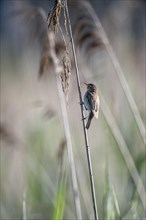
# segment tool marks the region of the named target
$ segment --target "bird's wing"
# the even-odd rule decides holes
[[[88,111],[95,110],[95,112],[97,108],[98,110],[97,101],[96,103],[96,98],[94,98],[94,95],[88,92],[85,94],[85,98],[84,101],[86,109],[90,110]]]
[[[95,106],[95,110],[93,111],[95,118],[98,118],[99,110],[99,103],[100,105],[99,101],[99,97],[97,96],[95,103],[96,103]]]

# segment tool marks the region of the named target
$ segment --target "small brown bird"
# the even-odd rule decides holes
[[[87,130],[90,126],[90,124],[93,117],[98,118],[99,108],[99,97],[98,95],[96,86],[94,84],[90,84],[84,83],[87,87],[87,90],[84,96],[84,103],[85,109],[89,111],[88,122],[87,120],[86,128]]]

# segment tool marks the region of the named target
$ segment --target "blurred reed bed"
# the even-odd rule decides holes
[[[1,219],[76,219],[76,214],[70,178],[70,174],[62,121],[52,60],[50,53],[49,43],[46,35],[48,26],[46,13],[41,8],[33,8],[28,2],[11,12],[12,20],[6,21],[14,26],[12,42],[7,43],[2,38],[1,59],[1,118],[0,122],[1,154]],[[100,91],[101,107],[98,121],[93,121],[89,134],[89,139],[91,146],[91,153],[98,209],[100,219],[144,219],[145,211],[140,196],[142,192],[139,187],[138,182],[135,182],[132,173],[136,170],[141,186],[146,188],[145,175],[145,146],[137,128],[137,123],[129,107],[129,103],[121,86],[105,47],[105,40],[100,34],[101,29],[97,27],[91,14],[82,8],[83,3],[79,4],[75,1],[69,3],[69,10],[76,48],[77,62],[81,79],[81,89],[84,94],[85,89],[82,82],[91,82],[96,83]],[[68,71],[73,73],[69,75],[69,87],[62,84],[66,89],[66,99],[68,103],[69,119],[77,177],[82,214],[82,219],[94,219],[87,164],[84,146],[84,138],[82,132],[81,119],[75,74],[75,68],[71,53],[71,47],[62,14],[59,20],[53,20],[56,33],[55,52],[59,60],[64,59],[64,68]],[[105,13],[103,21],[105,27],[108,31],[110,43],[118,54],[120,63],[126,77],[126,84],[130,85],[129,89],[133,96],[143,121],[145,120],[144,89],[141,83],[142,77],[137,81],[137,71],[133,72],[134,60],[135,53],[127,43],[134,39],[128,34],[129,26],[124,28],[127,35],[118,30],[116,34],[114,27],[122,24],[122,12],[118,21],[109,29],[109,17],[113,23],[111,12],[115,12],[114,16],[118,16],[115,11],[123,11],[127,8],[129,23],[134,9],[129,0],[122,3],[112,3]],[[126,151],[125,157],[121,152],[123,140]],[[142,7],[142,3],[135,3],[134,8]],[[60,1],[56,1],[59,5],[56,13],[60,13]],[[129,161],[132,161],[134,169],[129,168]],[[22,46],[20,48],[17,39],[21,39]],[[114,31],[114,41],[110,38]],[[61,77],[62,82],[65,82],[66,77]],[[142,54],[140,46],[138,53]],[[85,8],[90,9],[85,3]],[[71,61],[67,63],[68,57]],[[138,65],[140,70],[142,64]],[[70,62],[72,66],[70,71]],[[51,10],[47,8],[47,12]],[[9,48],[9,44],[13,45]]]

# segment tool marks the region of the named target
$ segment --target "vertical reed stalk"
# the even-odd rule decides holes
[[[66,16],[68,21],[69,31],[69,36],[70,34],[72,48],[74,61],[75,67],[76,77],[78,89],[80,103],[81,109],[82,120],[83,124],[84,136],[86,148],[87,159],[89,172],[90,180],[90,184],[91,188],[92,198],[94,214],[95,219],[98,220],[98,216],[97,207],[95,191],[94,182],[92,167],[90,151],[90,147],[88,138],[87,131],[85,125],[85,119],[84,121],[85,116],[84,112],[82,96],[81,91],[80,84],[80,80],[78,67],[77,62],[75,49],[73,37],[71,24],[70,19],[69,13],[68,9],[67,0],[65,0],[65,4]]]
[[[50,44],[50,55],[52,59],[54,66],[56,77],[57,86],[59,99],[62,113],[62,115],[64,126],[65,133],[67,146],[68,157],[71,171],[72,183],[74,197],[74,201],[75,205],[77,219],[82,219],[81,209],[80,204],[78,188],[76,173],[75,169],[75,165],[73,155],[71,138],[70,129],[69,127],[68,116],[67,112],[65,99],[60,80],[60,73],[62,68],[61,67],[58,59],[55,52],[54,47],[54,36],[52,32],[49,32],[48,36]]]

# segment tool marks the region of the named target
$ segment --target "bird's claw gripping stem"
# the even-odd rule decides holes
[[[78,103],[81,105],[84,105],[84,102],[83,101]]]
[[[88,117],[84,117],[84,118],[81,119],[83,120],[88,119],[86,118]]]

